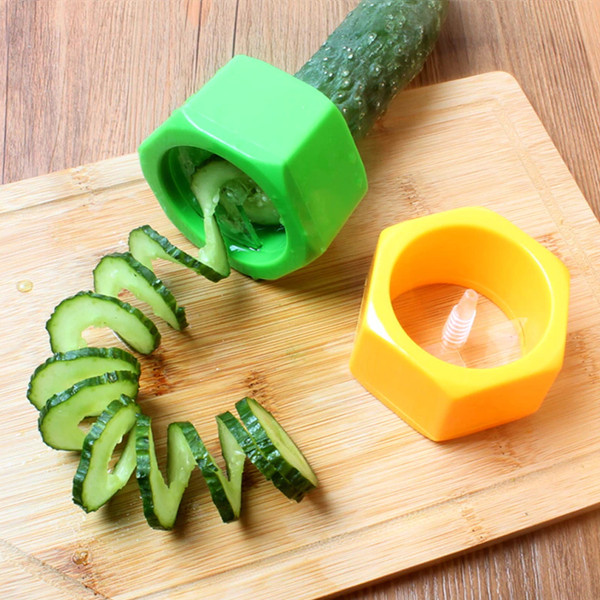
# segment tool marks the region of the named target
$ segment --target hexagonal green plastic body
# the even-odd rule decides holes
[[[306,265],[325,251],[366,192],[367,184],[364,166],[346,123],[336,106],[322,93],[294,77],[262,61],[240,55],[235,57],[182,106],[178,109],[141,144],[139,153],[143,174],[168,217],[191,242],[200,247],[204,245],[203,217],[195,210],[189,183],[189,162],[197,166],[214,154],[224,158],[250,176],[270,198],[280,214],[283,228],[258,230],[263,246],[258,250],[249,250],[227,243],[230,262],[234,269],[258,279],[276,279]]]

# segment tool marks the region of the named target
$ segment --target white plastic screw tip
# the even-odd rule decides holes
[[[468,340],[476,314],[476,309],[479,296],[475,290],[471,289],[467,289],[464,293],[459,302],[453,308],[444,326],[442,333],[442,345],[447,349],[457,350],[463,347]]]

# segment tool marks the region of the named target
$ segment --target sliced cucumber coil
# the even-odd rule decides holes
[[[89,327],[110,327],[131,350],[144,354],[154,352],[162,338],[154,322],[140,310],[117,296],[126,289],[174,329],[181,330],[188,325],[184,310],[152,269],[154,259],[165,259],[185,267],[216,282],[224,275],[179,249],[147,224],[129,233],[130,252],[109,254],[101,258],[93,272],[95,291],[83,291],[61,301],[54,310],[46,325],[53,355],[35,369],[29,381],[26,398],[38,409],[38,428],[44,442],[54,449],[82,452],[72,486],[73,501],[87,512],[97,511],[126,485],[134,473],[139,487],[144,515],[150,527],[169,530],[174,526],[183,495],[192,472],[198,467],[222,520],[229,523],[240,517],[242,501],[242,477],[247,457],[289,498],[300,500],[306,491],[316,485],[316,478],[299,452],[272,416],[267,430],[262,431],[249,421],[252,434],[235,418],[217,417],[218,432],[225,469],[220,467],[190,422],[172,423],[167,429],[167,465],[165,478],[159,466],[150,419],[136,402],[141,374],[140,362],[130,351],[116,347],[88,347],[84,334]],[[268,413],[254,400],[244,399],[243,406],[263,416]]]

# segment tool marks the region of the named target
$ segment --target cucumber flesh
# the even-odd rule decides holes
[[[196,464],[193,454],[181,429],[177,424],[171,424],[168,429],[167,436],[167,473],[168,485],[165,481],[158,465],[151,426],[151,420],[148,416],[140,414],[137,418],[135,429],[137,468],[136,475],[140,490],[144,514],[149,525],[156,529],[171,529],[175,522],[183,494],[186,488],[192,471]]]
[[[228,429],[236,441],[240,446],[252,464],[259,470],[266,480],[271,481],[275,487],[287,497],[299,502],[307,491],[314,486],[307,484],[306,479],[298,479],[293,482],[290,481],[278,471],[275,465],[263,454],[253,438],[237,419],[229,412],[225,412],[217,416],[218,426]]]
[[[65,299],[57,306],[46,324],[46,328],[49,334],[52,352],[64,352],[88,346],[82,334],[89,327],[109,327],[130,347],[143,354],[150,354],[159,345],[161,337],[154,323],[139,310],[115,297],[84,291]]]
[[[81,450],[87,433],[79,425],[86,418],[100,415],[113,400],[125,395],[131,398],[136,398],[138,390],[138,375],[128,371],[117,371],[86,379],[75,384],[70,388],[51,397],[40,411],[38,421],[38,427],[44,441],[49,446],[58,450]]]
[[[184,308],[178,306],[177,302],[173,295],[160,279],[156,277],[153,271],[134,258],[133,254],[128,253],[115,253],[104,256],[99,262],[93,273],[95,291],[100,294],[117,297],[123,289],[127,289],[137,298],[148,305],[156,316],[164,320],[172,327],[177,330],[183,330],[187,325]]]
[[[239,518],[241,509],[242,478],[246,456],[232,434],[217,421],[219,428],[219,438],[223,456],[227,469],[227,473],[223,472],[214,458],[207,449],[196,430],[190,422],[176,424],[184,434],[197,464],[206,482],[213,501],[223,521],[230,522]]]
[[[130,435],[114,468],[109,471],[109,465],[116,446],[134,427],[139,408],[132,399],[123,395],[117,400],[112,401],[94,424],[84,440],[79,465],[73,481],[73,501],[87,512],[96,511],[118,492],[127,483],[136,468],[135,435]]]
[[[131,231],[129,235],[129,249],[132,255],[148,269],[152,270],[152,262],[157,259],[166,260],[185,267],[210,280],[216,282],[230,274],[228,263],[222,275],[209,266],[201,262],[169,242],[167,238],[161,235],[148,225],[144,225]]]
[[[230,163],[223,160],[211,160],[200,167],[193,175],[191,181],[191,190],[198,204],[198,212],[203,216],[205,240],[205,245],[200,249],[199,254],[200,261],[206,263],[219,273],[229,272],[230,268],[225,244],[215,216],[215,211],[220,199],[220,188],[235,178],[246,178],[245,174]]]
[[[29,400],[38,410],[42,408],[50,397],[72,386],[79,381],[113,371],[128,370],[139,376],[140,372],[140,365],[137,359],[131,354],[119,348],[94,348],[86,347],[64,353],[56,353],[36,368],[30,379],[27,391],[27,396]]]
[[[222,185],[220,190],[219,201],[215,210],[215,217],[220,230],[224,237],[231,244],[256,250],[260,248],[262,243],[244,208],[244,203],[250,193],[250,187],[252,183],[248,178],[240,178]]]
[[[282,476],[291,481],[297,480],[303,484],[308,484],[312,487],[316,487],[317,479],[307,460],[288,434],[268,410],[263,407],[255,400],[251,398],[245,398],[236,403],[236,409],[249,434],[254,440],[261,452]]]

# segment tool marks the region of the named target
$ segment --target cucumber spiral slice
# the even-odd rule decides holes
[[[125,288],[140,300],[146,303],[157,317],[161,318],[176,330],[183,330],[187,325],[184,307],[179,307],[173,295],[160,279],[156,277],[153,271],[137,261],[131,253],[115,253],[104,256],[93,271],[94,287],[97,293],[116,297]]]
[[[38,428],[44,442],[54,449],[80,451],[80,460],[72,485],[73,501],[87,512],[96,511],[126,485],[134,472],[139,486],[144,514],[149,525],[157,529],[170,529],[174,526],[183,495],[193,470],[198,466],[222,520],[228,522],[239,519],[242,502],[242,477],[247,457],[286,497],[299,501],[307,491],[317,485],[316,477],[304,457],[272,415],[256,401],[246,398],[236,404],[242,423],[228,412],[216,417],[225,469],[221,469],[190,422],[174,422],[167,429],[167,466],[165,479],[159,467],[150,419],[136,402],[141,372],[140,363],[130,352],[119,348],[87,347],[83,334],[89,326],[108,326],[132,349],[142,354],[150,354],[158,347],[161,337],[155,323],[141,311],[116,297],[124,288],[149,306],[154,314],[179,331],[187,326],[185,312],[165,285],[152,271],[153,259],[168,259],[216,282],[223,276],[171,244],[168,240],[146,225],[132,231],[129,236],[130,252],[109,254],[101,258],[93,272],[95,291],[81,291],[59,303],[46,324],[54,354],[34,370],[27,389],[27,398],[39,410]],[[87,432],[81,427],[82,421],[97,417]]]

